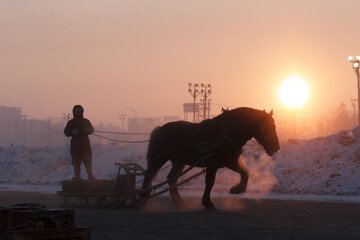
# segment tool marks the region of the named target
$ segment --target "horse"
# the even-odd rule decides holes
[[[241,107],[231,110],[225,110],[224,108],[222,113],[214,118],[205,120],[199,123],[193,123],[185,121],[177,121],[168,123],[160,127],[155,128],[151,134],[147,154],[147,169],[145,170],[142,188],[145,192],[141,198],[147,200],[152,191],[145,191],[151,187],[151,183],[154,177],[159,170],[167,161],[171,161],[172,167],[167,177],[169,181],[170,193],[171,200],[177,209],[184,210],[185,206],[183,201],[176,187],[177,181],[176,176],[181,173],[186,165],[197,167],[206,168],[205,180],[206,184],[202,199],[202,204],[206,210],[217,210],[210,198],[210,194],[215,181],[216,173],[219,168],[226,167],[240,174],[240,182],[230,188],[230,194],[240,194],[246,191],[249,175],[247,168],[238,160],[242,152],[242,147],[253,137],[262,145],[268,155],[271,156],[277,152],[280,148],[273,116],[273,111],[267,113],[264,109],[263,111],[246,107]]]

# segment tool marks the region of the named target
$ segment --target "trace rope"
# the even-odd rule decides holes
[[[151,140],[147,139],[149,140],[135,141],[131,141],[119,140],[111,138],[105,137],[94,133],[91,135],[97,136],[97,137],[112,141],[123,143],[141,143],[148,142]]]
[[[118,132],[104,131],[96,130],[93,132],[104,133],[113,134],[128,135],[149,135],[152,133],[132,133],[126,132],[128,133],[122,132]]]

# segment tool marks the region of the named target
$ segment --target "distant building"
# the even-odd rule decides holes
[[[63,131],[65,126],[65,121],[61,118],[43,120],[28,118],[28,116],[22,115],[22,108],[18,107],[14,107],[0,106],[0,146],[15,145],[38,146],[63,145],[67,143],[67,139],[64,135]]]
[[[120,128],[111,124],[105,125],[102,123],[101,122],[98,126],[94,126],[95,131],[102,131],[107,132],[109,133],[96,132],[97,135],[112,139],[116,139],[120,140],[124,139],[123,136],[118,134],[124,132],[123,129]],[[110,142],[110,140],[109,140],[95,136],[96,135],[90,135],[91,142],[92,144],[97,143],[102,143],[104,144]]]
[[[194,103],[185,103],[184,105],[183,103],[184,111],[184,121],[199,122],[200,120],[200,105],[199,103],[195,103],[195,110],[194,107]],[[195,121],[194,120],[194,113],[195,115]]]
[[[19,121],[21,117],[22,111],[22,109],[18,107],[14,107],[0,106],[0,145],[9,145],[12,143],[14,144],[17,128],[16,130],[17,121]]]
[[[155,127],[163,125],[160,117],[157,118],[128,118],[128,132],[133,133],[150,133]]]

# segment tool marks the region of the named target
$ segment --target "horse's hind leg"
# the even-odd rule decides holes
[[[240,174],[241,176],[241,178],[240,183],[232,187],[231,186],[230,193],[233,194],[237,194],[245,192],[246,190],[249,177],[249,172],[247,168],[241,163],[240,158],[239,160],[235,160],[229,163],[226,167]]]
[[[176,187],[176,186],[178,179],[172,180],[174,181],[169,182],[170,192],[170,196],[173,203],[179,211],[180,210],[185,210],[185,205]],[[174,177],[175,177],[182,172],[185,166],[183,165],[173,165],[167,177],[168,181],[169,180]]]
[[[157,158],[155,162],[154,158],[150,158],[152,159],[148,159],[148,165],[146,170],[145,170],[143,183],[142,186],[142,190],[144,190],[151,187],[152,180],[153,180],[156,174],[162,166],[166,163],[167,159],[163,159],[160,161],[157,160]],[[150,189],[149,191],[143,192],[139,197],[145,200],[150,196],[151,192]]]

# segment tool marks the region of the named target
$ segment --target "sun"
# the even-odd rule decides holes
[[[281,84],[278,89],[278,96],[281,102],[288,108],[294,110],[296,110],[300,108],[305,104],[309,97],[310,93],[309,86],[301,77],[297,76],[291,76],[287,78],[281,83]]]

